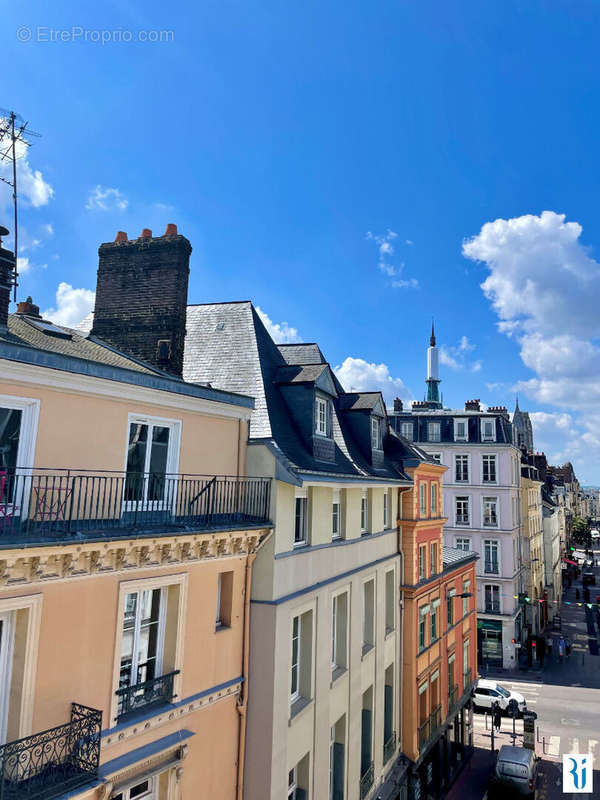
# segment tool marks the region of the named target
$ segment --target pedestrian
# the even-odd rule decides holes
[[[571,640],[567,637],[565,640],[565,647],[566,655],[567,659],[569,659],[571,651]]]
[[[502,711],[497,700],[494,705],[493,712],[493,723],[497,733],[500,733],[501,731]]]
[[[563,637],[561,636],[558,643],[558,650],[559,660],[562,664],[563,656],[564,658],[565,646],[565,641]]]
[[[546,646],[548,657],[551,658],[552,654],[552,650],[553,640],[551,636],[548,636],[546,642]]]

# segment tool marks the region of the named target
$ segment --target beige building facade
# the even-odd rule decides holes
[[[543,629],[547,621],[547,596],[545,592],[545,583],[544,550],[541,482],[537,478],[537,469],[523,465],[521,483],[521,518],[523,573],[523,591],[529,599],[525,606],[526,612],[525,625],[530,628],[530,636],[537,636]]]

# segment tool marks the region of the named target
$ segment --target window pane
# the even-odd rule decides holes
[[[14,409],[0,408],[0,471],[12,471],[17,466],[29,467],[29,464],[17,465],[17,458],[21,424],[22,414],[21,410]]]
[[[135,786],[130,789],[129,794],[131,800],[149,791],[149,782],[147,780]]]
[[[170,429],[166,427],[153,426],[152,433],[152,439],[149,470],[151,474],[149,478],[148,491],[148,500],[160,500],[164,498],[165,490],[165,483],[164,476],[166,472]]]
[[[132,423],[129,430],[129,439],[127,459],[127,474],[125,490],[125,500],[139,500],[143,499],[143,474],[145,470],[146,455],[148,431],[148,426],[144,424]]]

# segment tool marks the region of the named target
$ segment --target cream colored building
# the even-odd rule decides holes
[[[0,793],[4,798],[68,796],[98,800],[171,800],[206,797],[238,800],[242,797],[247,687],[249,595],[253,557],[272,528],[268,522],[270,479],[245,477],[247,428],[253,405],[252,398],[187,384],[102,345],[41,320],[34,305],[25,303],[21,314],[9,317],[8,329],[0,330],[0,758],[3,766]]]
[[[244,797],[248,800],[356,800],[371,797],[394,763],[400,740],[400,647],[399,602],[400,560],[396,522],[398,488],[411,485],[394,452],[396,437],[389,434],[386,408],[379,393],[345,393],[317,345],[275,345],[250,302],[188,307],[184,376],[192,381],[209,381],[218,388],[240,390],[243,385],[256,397],[256,411],[252,419],[248,451],[248,474],[273,476],[271,514],[276,531],[256,557],[252,592],[249,698]],[[216,345],[209,337],[211,329],[221,331]]]
[[[545,595],[545,580],[543,527],[541,482],[537,479],[537,470],[533,467],[522,464],[521,493],[521,531],[523,570],[523,590],[529,599],[526,608],[526,625],[530,626],[532,636],[538,635],[543,629],[547,620],[547,603],[544,603]]]

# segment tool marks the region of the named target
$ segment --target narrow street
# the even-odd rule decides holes
[[[529,709],[536,712],[536,754],[541,758],[536,800],[555,800],[569,796],[562,793],[562,755],[572,753],[590,753],[594,763],[594,793],[582,796],[600,798],[600,628],[594,605],[591,610],[583,604],[577,605],[576,588],[583,595],[580,577],[566,593],[561,610],[562,622],[562,635],[573,642],[571,656],[560,661],[557,654],[558,648],[554,645],[552,657],[546,658],[543,669],[509,673],[500,671],[485,676],[496,679],[507,688],[519,692],[524,696]],[[452,800],[480,800],[486,795],[487,777],[494,769],[494,760],[491,756],[491,720],[485,714],[474,714],[473,742],[476,749],[472,765],[459,780],[448,796]],[[513,742],[513,721],[504,716],[500,733],[494,736],[494,750]],[[595,567],[596,584],[590,587],[591,600],[595,601],[600,591],[600,567]],[[520,746],[523,740],[523,721],[515,720],[515,745]],[[594,559],[600,558],[600,549],[595,549]]]

